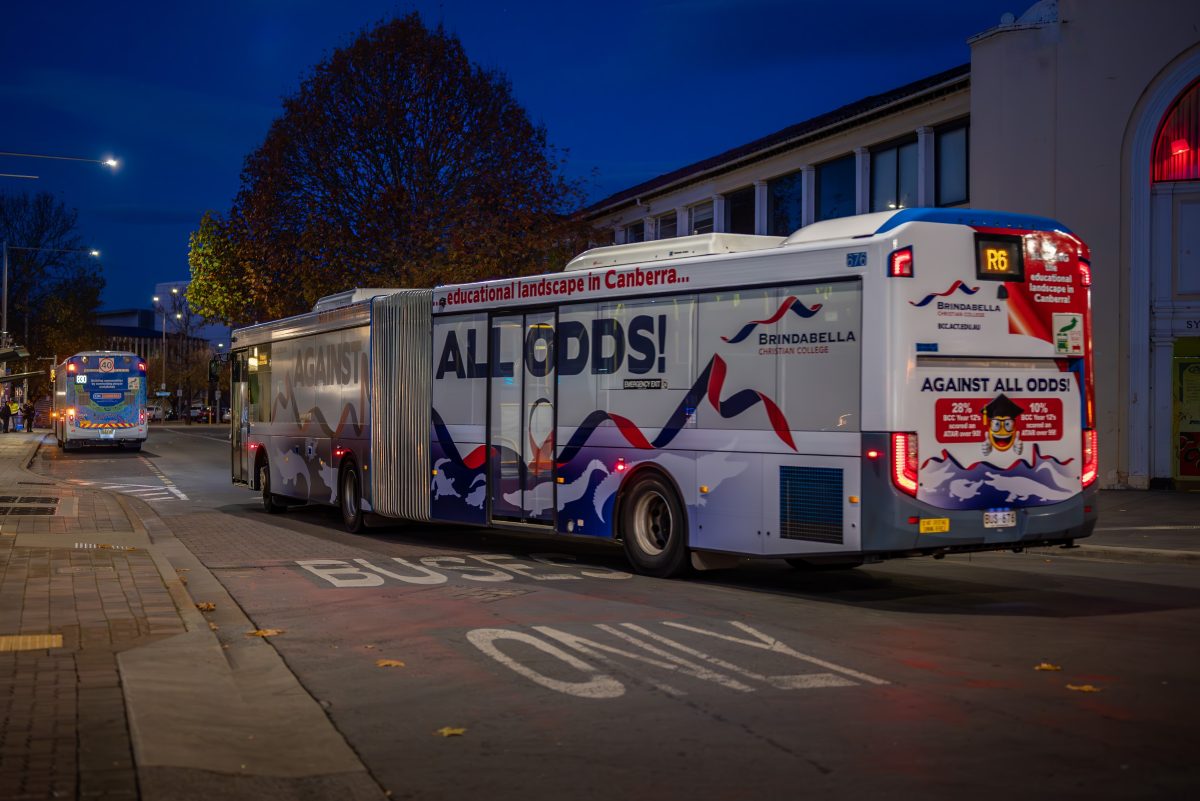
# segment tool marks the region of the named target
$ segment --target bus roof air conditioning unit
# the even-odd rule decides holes
[[[602,247],[590,249],[577,256],[566,265],[564,271],[586,270],[718,254],[752,251],[778,247],[785,241],[782,237],[713,233]]]

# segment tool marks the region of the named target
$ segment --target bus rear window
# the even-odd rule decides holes
[[[1013,235],[987,234],[976,234],[976,277],[980,280],[1014,281],[1019,282],[1024,280],[1023,250],[1021,237]]]

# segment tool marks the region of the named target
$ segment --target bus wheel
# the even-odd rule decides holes
[[[633,478],[632,484],[622,495],[620,506],[620,529],[627,558],[638,572],[661,578],[676,576],[684,572],[688,566],[687,529],[683,507],[669,481],[658,472],[647,472]]]
[[[269,514],[277,514],[286,511],[286,506],[278,501],[278,497],[271,492],[269,467],[268,460],[264,457],[259,460],[258,479],[261,492],[263,509]]]
[[[361,487],[359,475],[356,464],[352,461],[343,465],[341,473],[339,498],[341,511],[344,525],[348,532],[357,533],[362,530],[364,523],[364,514],[361,502]]]

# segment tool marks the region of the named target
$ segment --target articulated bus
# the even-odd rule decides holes
[[[95,445],[114,445],[135,451],[140,449],[148,434],[146,411],[146,362],[135,353],[112,351],[86,351],[73,355],[55,367],[55,395],[52,416],[57,444],[64,450]]]
[[[1050,219],[976,210],[912,209],[813,223],[787,238],[714,234],[597,248],[574,258],[561,273],[418,290],[360,289],[322,299],[310,313],[234,331],[232,479],[258,491],[268,512],[297,503],[337,504],[350,531],[360,530],[365,515],[538,531],[554,536],[618,539],[636,570],[656,577],[733,564],[741,557],[776,557],[799,567],[848,567],[894,557],[1064,544],[1089,535],[1094,527],[1097,457],[1092,371],[1089,251],[1080,238]]]

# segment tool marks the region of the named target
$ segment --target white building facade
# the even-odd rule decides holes
[[[1087,242],[1093,254],[1097,401],[1102,487],[1200,486],[1200,35],[1200,4],[1178,0],[1043,0],[1020,16],[971,38],[971,64],[863,100],[623,191],[592,205],[585,214],[619,243],[710,231],[783,235],[819,219],[911,206],[959,206],[1046,215],[1062,221]]]

